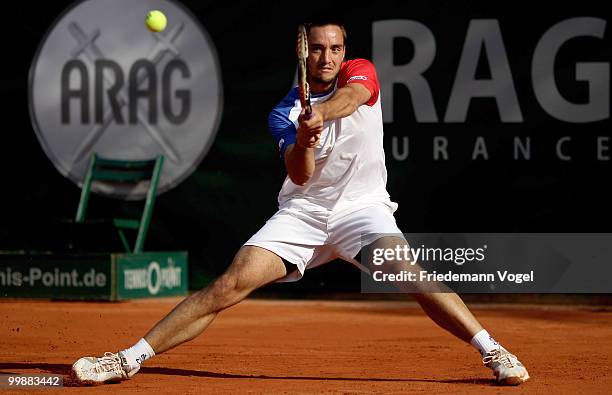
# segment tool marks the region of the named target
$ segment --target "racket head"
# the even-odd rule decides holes
[[[298,62],[298,88],[301,105],[307,115],[310,115],[312,110],[310,102],[310,92],[307,80],[307,69],[308,47],[307,31],[303,24],[298,27],[296,50]]]

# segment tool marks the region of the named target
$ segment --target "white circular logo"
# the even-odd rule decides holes
[[[83,179],[92,154],[113,159],[149,159],[161,154],[166,158],[159,186],[160,193],[175,186],[192,172],[206,154],[214,139],[222,114],[222,85],[220,69],[214,45],[205,30],[188,10],[174,1],[164,0],[85,0],[66,10],[54,23],[39,46],[30,70],[29,87],[30,116],[38,138],[46,154],[62,174],[80,185]],[[151,9],[161,10],[167,17],[168,23],[165,31],[154,33],[145,28],[144,19]],[[144,198],[145,189],[135,192],[119,185],[94,185],[95,191],[118,197]]]
[[[156,295],[159,291],[161,287],[162,282],[161,275],[161,269],[159,263],[154,261],[149,264],[147,271],[147,289],[151,295]],[[155,273],[155,285],[153,282],[153,277]]]

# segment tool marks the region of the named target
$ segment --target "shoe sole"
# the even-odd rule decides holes
[[[76,362],[72,367],[70,373],[69,377],[72,382],[79,386],[96,386],[105,384],[116,383],[122,381],[122,379],[110,379],[106,381],[96,381],[88,379],[82,379],[75,369]]]
[[[118,383],[122,381],[123,380],[117,379],[112,379],[102,382],[84,379],[82,379],[78,376],[76,372],[72,371],[71,370],[69,377],[72,383],[73,383],[78,386],[101,386],[99,385]]]
[[[94,381],[81,379],[78,375],[74,370],[71,370],[69,377],[70,381],[75,384],[73,385],[80,386],[93,386],[101,384]]]
[[[527,381],[530,377],[528,373],[524,373],[526,374],[522,376],[511,376],[501,380],[497,380],[500,385],[511,386],[516,386],[521,384]]]

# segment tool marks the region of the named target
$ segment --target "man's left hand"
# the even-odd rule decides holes
[[[298,118],[299,126],[299,132],[304,135],[309,143],[308,146],[313,147],[318,143],[321,133],[323,129],[324,118],[322,112],[315,107],[312,107],[312,111],[310,115],[306,116],[303,112]]]

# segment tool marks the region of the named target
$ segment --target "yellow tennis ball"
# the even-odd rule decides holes
[[[167,23],[167,19],[163,12],[157,10],[153,10],[148,12],[145,19],[145,23],[148,29],[153,32],[159,32],[163,31],[166,27]]]

